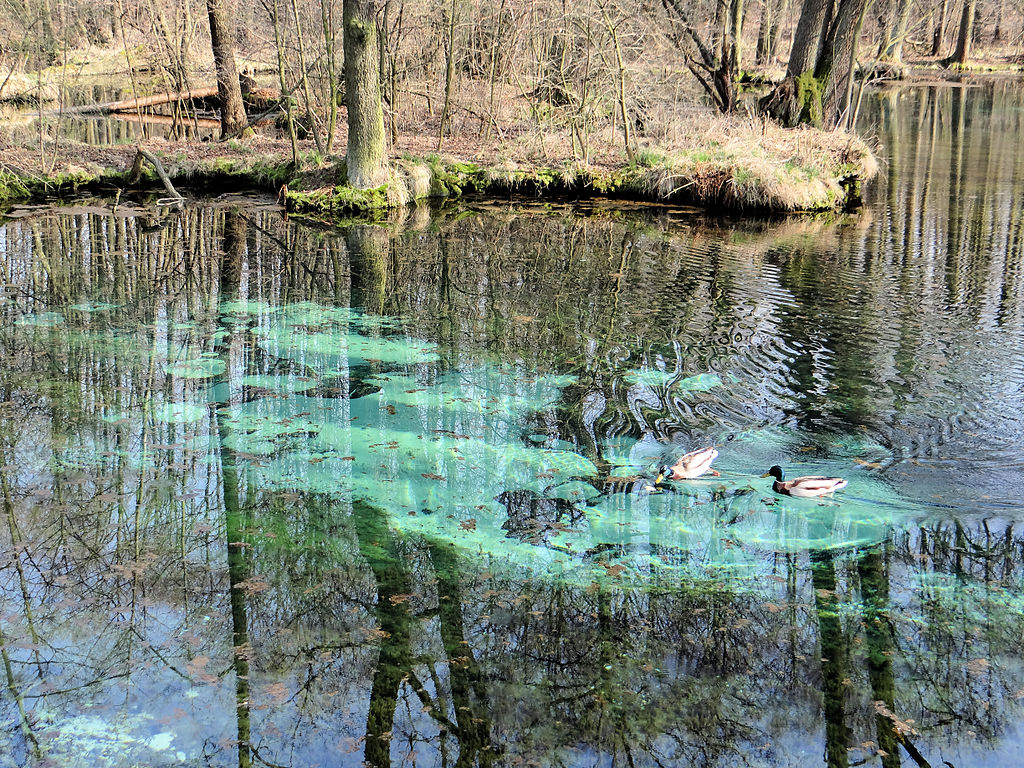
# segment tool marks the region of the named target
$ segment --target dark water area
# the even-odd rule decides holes
[[[753,222],[658,206],[476,201],[408,212],[384,225],[289,221],[269,198],[196,198],[180,211],[137,200],[90,200],[9,210],[0,231],[0,638],[5,684],[0,700],[0,766],[821,766],[1004,766],[1018,763],[1024,698],[1024,475],[1024,194],[1024,85],[995,80],[982,86],[891,89],[871,95],[861,125],[886,158],[862,212]],[[779,497],[760,475],[777,463],[792,475],[842,475],[849,486],[825,499]],[[717,447],[719,476],[653,485],[660,466],[706,444]]]

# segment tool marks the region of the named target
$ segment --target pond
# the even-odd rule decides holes
[[[1008,765],[1024,742],[1024,534],[1024,154],[1024,87],[995,80],[984,85],[885,90],[871,97],[862,129],[878,137],[886,162],[863,210],[849,215],[752,221],[653,206],[467,200],[389,220],[329,226],[287,219],[271,199],[240,195],[192,200],[179,211],[127,196],[12,209],[0,230],[0,649],[4,667],[0,766],[627,766]],[[821,500],[777,496],[762,474],[775,463],[796,474],[842,475],[849,486]],[[654,484],[661,466],[708,444],[718,448],[717,476]]]
[[[219,135],[220,121],[200,100],[131,111],[89,114],[81,112],[81,108],[143,98],[175,89],[165,81],[147,79],[134,83],[122,75],[112,73],[99,78],[86,77],[76,84],[58,84],[50,87],[49,99],[40,106],[37,94],[31,91],[19,95],[0,94],[0,137],[14,144],[32,146],[42,139],[60,141],[68,140],[98,146],[132,143],[154,139],[213,141]],[[272,121],[267,120],[265,115],[252,115],[263,132],[275,133]],[[190,86],[197,89],[202,83]]]

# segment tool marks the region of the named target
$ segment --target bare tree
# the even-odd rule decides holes
[[[719,111],[723,113],[731,112],[737,102],[734,82],[736,46],[733,36],[735,27],[730,24],[729,7],[723,0],[718,0],[717,18],[710,36],[705,37],[691,17],[690,9],[680,0],[661,0],[670,17],[680,25],[698,53],[699,58],[687,57],[687,66]]]

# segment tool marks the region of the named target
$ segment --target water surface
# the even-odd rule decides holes
[[[1024,307],[1022,303],[1022,88],[997,82],[982,86],[883,91],[863,119],[888,158],[864,211],[850,216],[738,222],[706,213],[642,206],[466,202],[377,225],[327,227],[285,219],[269,199],[235,196],[196,200],[178,212],[136,199],[14,209],[0,231],[0,537],[0,642],[6,675],[0,765],[757,765],[1008,765],[1019,749],[1024,689],[1021,563]],[[777,498],[759,475],[776,462],[795,474],[842,474],[850,485],[831,500]],[[708,443],[718,447],[720,477],[651,487],[661,463]]]

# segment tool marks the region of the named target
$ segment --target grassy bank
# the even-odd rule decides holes
[[[360,192],[345,185],[343,165],[336,168],[336,177],[324,185],[323,174],[297,177],[290,185],[286,200],[290,210],[325,214],[404,204],[417,199],[457,196],[466,192],[505,196],[514,194],[601,197],[692,205],[729,211],[786,212],[834,210],[859,204],[862,184],[877,173],[877,162],[865,143],[849,135],[807,130],[785,132],[771,126],[761,138],[772,133],[772,142],[750,140],[709,144],[705,147],[678,151],[641,150],[632,163],[596,166],[571,163],[552,165],[513,163],[490,165],[432,156],[427,158],[404,157],[394,163],[391,181],[382,188]]]
[[[373,190],[356,190],[346,184],[344,161],[338,158],[319,159],[308,150],[296,171],[286,142],[263,138],[239,142],[150,142],[148,150],[159,157],[174,185],[201,185],[206,192],[252,187],[276,192],[285,186],[282,196],[288,210],[327,218],[405,205],[420,200],[457,196],[469,192],[493,195],[601,197],[695,205],[718,210],[772,212],[834,210],[858,204],[861,185],[877,172],[877,163],[866,144],[847,134],[806,129],[785,130],[766,123],[697,136],[685,146],[640,149],[630,164],[605,157],[596,163],[554,162],[523,156],[504,156],[487,163],[480,158],[483,152],[418,156],[408,151],[393,157],[390,183]],[[126,189],[135,148],[130,146],[90,147],[63,142],[61,146],[36,150],[11,148],[0,165],[0,201],[19,201],[89,189]],[[159,185],[155,171],[146,164],[141,185]],[[41,159],[49,160],[45,171],[28,170],[41,165]]]

